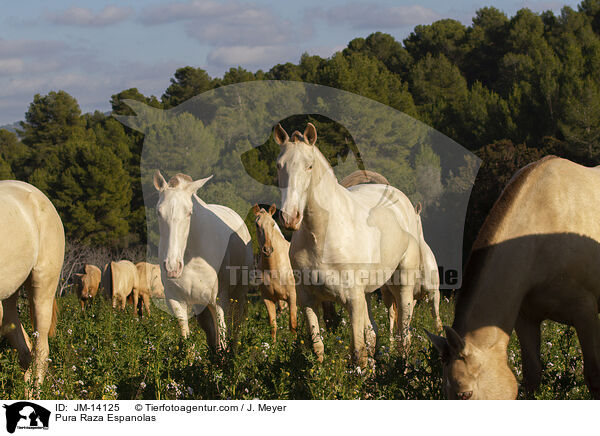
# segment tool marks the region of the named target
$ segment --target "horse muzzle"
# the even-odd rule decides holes
[[[261,250],[262,254],[266,257],[269,257],[273,252],[273,248],[271,247],[263,246]]]
[[[183,262],[180,260],[176,262],[176,265],[174,269],[170,263],[171,262],[165,261],[164,263],[164,267],[168,278],[178,278],[181,276],[183,269]]]
[[[303,217],[303,215],[298,211],[291,215],[286,213],[282,211],[282,216],[284,224],[284,225],[287,229],[294,230],[298,230],[302,221]]]

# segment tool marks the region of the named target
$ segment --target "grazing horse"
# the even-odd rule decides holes
[[[138,271],[139,278],[140,294],[145,291],[142,289],[147,289],[150,298],[164,298],[164,287],[161,280],[161,274],[159,265],[146,262],[140,262],[135,265]]]
[[[564,159],[548,156],[521,169],[509,183],[491,210],[478,235],[465,270],[462,289],[458,293],[453,327],[445,327],[446,338],[429,334],[433,343],[440,352],[444,365],[444,388],[449,399],[514,399],[517,395],[517,381],[507,362],[507,348],[512,329],[516,330],[521,348],[524,389],[531,392],[540,385],[542,366],[540,356],[540,323],[548,319],[575,327],[583,353],[585,380],[593,397],[600,400],[600,321],[599,317],[600,286],[597,274],[600,255],[600,167],[587,168]]]
[[[110,265],[108,269],[110,276],[110,283],[112,295],[112,304],[113,308],[120,307],[120,310],[124,310],[127,302],[127,298],[133,293],[135,297],[139,285],[138,274],[136,267],[130,260],[122,260],[117,262],[110,262]],[[134,312],[137,308],[137,300],[136,298],[134,309]]]
[[[290,244],[284,237],[272,216],[276,211],[276,207],[273,203],[268,212],[256,205],[253,208],[261,254],[259,268],[262,274],[259,288],[268,313],[272,338],[276,341],[277,324],[275,303],[283,301],[288,303],[290,314],[289,324],[292,332],[296,333],[297,323],[296,290],[294,276],[289,257],[289,250]]]
[[[101,279],[101,271],[96,265],[86,264],[84,268],[85,273],[76,273],[75,276],[78,281],[76,288],[76,291],[81,305],[81,309],[84,310],[87,303],[91,301],[97,294]]]
[[[3,242],[0,254],[0,299],[3,307],[0,311],[1,331],[18,351],[20,365],[25,371],[26,382],[31,378],[30,364],[33,356],[35,377],[34,388],[37,392],[43,381],[47,370],[49,353],[48,336],[54,334],[57,318],[57,309],[55,295],[64,259],[65,242],[63,225],[55,208],[46,196],[36,188],[26,183],[17,181],[0,181],[0,238]],[[17,309],[18,291],[23,284],[27,292],[34,331],[38,334],[32,345],[21,324]],[[27,395],[31,396],[32,392],[28,389]]]
[[[244,222],[236,212],[222,205],[207,204],[195,194],[211,177],[195,181],[185,174],[177,174],[167,182],[157,170],[154,176],[154,185],[159,194],[157,209],[160,233],[159,256],[162,277],[165,288],[165,302],[177,319],[184,337],[189,337],[188,310],[193,310],[206,333],[208,345],[220,350],[226,347],[226,332],[228,323],[237,330],[246,309],[246,296],[248,289],[248,277],[243,277],[243,273],[252,267],[253,258],[250,234]]]
[[[417,284],[420,265],[417,216],[410,201],[402,192],[388,185],[364,184],[346,189],[338,183],[330,165],[315,145],[317,134],[315,127],[309,123],[303,135],[296,131],[290,138],[280,124],[274,129],[274,139],[282,148],[277,160],[278,180],[282,195],[282,216],[286,227],[296,230],[291,240],[290,257],[292,266],[303,274],[296,291],[304,308],[313,343],[313,348],[319,360],[323,359],[323,345],[315,309],[321,301],[337,301],[348,309],[352,328],[352,355],[362,367],[367,364],[367,351],[374,352],[376,345],[376,327],[369,309],[365,296],[387,283],[396,301],[404,326],[409,323],[412,310],[414,288]],[[409,329],[403,329],[399,343],[405,351],[410,343]]]

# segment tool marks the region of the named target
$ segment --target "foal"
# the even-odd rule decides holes
[[[289,256],[289,250],[290,244],[283,236],[273,217],[277,209],[274,203],[267,212],[256,204],[253,207],[261,256],[259,266],[262,273],[260,291],[268,313],[272,339],[276,340],[277,325],[276,316],[276,303],[283,301],[288,303],[290,314],[289,322],[291,331],[295,333],[297,326],[297,314],[295,282]]]

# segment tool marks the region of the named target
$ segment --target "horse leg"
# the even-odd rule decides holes
[[[24,330],[20,321],[17,308],[18,298],[18,292],[15,293],[2,302],[4,315],[2,319],[2,325],[1,330],[7,338],[12,346],[18,351],[19,363],[23,370],[27,371],[26,378],[30,378],[28,369],[31,362],[31,343],[27,334]]]
[[[34,387],[37,393],[42,384],[47,371],[49,354],[48,337],[52,323],[54,307],[55,294],[58,283],[59,274],[52,274],[47,271],[35,270],[34,268],[26,284],[26,288],[28,292],[29,302],[33,316],[32,322],[34,330],[38,333],[33,350],[33,356],[35,372]]]
[[[366,302],[365,307],[366,311],[365,316],[365,340],[367,347],[368,355],[373,358],[377,349],[377,326],[372,313],[371,306],[371,294],[365,294],[365,298]]]
[[[137,314],[139,318],[140,315],[140,312],[138,311],[139,295],[139,290],[134,288],[133,291],[133,305],[134,315]]]
[[[85,311],[85,301],[82,299],[80,299],[80,302],[82,311]]]
[[[316,304],[314,303],[305,306],[305,315],[309,329],[310,334],[313,348],[319,362],[322,362],[324,357],[324,347],[323,342],[321,336],[316,308]]]
[[[402,354],[407,357],[411,341],[410,324],[415,303],[416,303],[415,296],[420,286],[420,267],[421,263],[420,256],[420,249],[415,240],[411,237],[403,259],[399,265],[400,277],[400,283],[390,286],[393,292],[396,303],[398,322],[400,330],[400,345]]]
[[[142,294],[143,304],[145,307],[148,316],[149,318],[151,314],[150,309],[150,297],[149,293]]]
[[[581,304],[578,316],[574,324],[582,350],[584,365],[584,378],[591,394],[594,399],[600,399],[600,320],[598,317],[598,303],[594,298],[593,301],[586,300]]]
[[[347,308],[349,315],[352,328],[352,356],[361,368],[366,368],[367,364],[367,350],[365,344],[365,331],[367,320],[367,312],[365,296],[362,290],[357,290],[347,304]]]
[[[522,365],[523,377],[522,384],[525,392],[528,397],[532,396],[539,386],[541,382],[542,368],[540,353],[540,339],[541,335],[540,328],[540,321],[525,317],[521,312],[518,317],[515,326],[515,330],[520,344]]]
[[[435,289],[429,292],[429,300],[431,311],[432,316],[434,320],[436,329],[440,333],[443,329],[443,324],[440,317],[439,312],[440,297],[440,293],[439,289]]]
[[[276,311],[276,306],[274,302],[266,298],[262,298],[266,307],[268,315],[270,327],[271,327],[271,334],[273,341],[276,341],[277,326]]]
[[[396,313],[399,331],[399,336],[398,347],[400,352],[406,357],[411,342],[410,325],[414,304],[414,285],[402,285],[398,286],[394,285],[390,285],[390,289],[392,290],[396,304],[397,313]]]
[[[207,343],[213,350],[217,348],[217,334],[216,321],[211,310],[207,307],[198,314],[196,318],[201,327],[204,331],[207,339]]]
[[[210,306],[214,311],[214,316],[216,320],[218,341],[217,342],[217,350],[224,350],[227,345],[227,331],[226,314],[229,314],[231,305],[228,303],[227,298],[223,298],[218,300],[216,305],[214,307]]]
[[[180,326],[181,331],[183,338],[188,338],[190,333],[189,328],[188,322],[188,318],[187,303],[183,301],[179,301],[175,299],[171,298],[166,298],[166,304],[167,306],[176,318]]]
[[[288,292],[288,304],[290,312],[289,317],[289,323],[290,329],[294,335],[296,334],[297,328],[297,307],[295,290],[294,288],[293,292]]]
[[[393,342],[395,334],[394,330],[396,317],[396,313],[395,300],[393,295],[389,289],[387,283],[381,287],[382,299],[384,303],[388,309],[389,329],[389,333],[390,341]]]

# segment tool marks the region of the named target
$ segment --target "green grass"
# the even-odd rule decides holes
[[[192,335],[185,341],[181,339],[176,321],[168,314],[155,308],[151,317],[137,320],[130,305],[125,313],[115,312],[103,298],[97,298],[89,309],[83,314],[75,295],[69,295],[59,300],[60,312],[57,335],[50,340],[50,363],[48,376],[42,390],[42,398],[51,399],[382,399],[443,399],[441,383],[441,362],[425,336],[422,328],[434,329],[427,303],[422,303],[416,308],[413,323],[413,340],[409,358],[404,362],[389,343],[386,309],[382,302],[374,298],[373,307],[380,334],[379,347],[374,369],[359,373],[349,360],[350,335],[347,314],[343,312],[343,321],[335,331],[323,331],[325,362],[317,363],[309,344],[301,311],[299,316],[300,334],[294,338],[287,327],[287,310],[278,315],[278,342],[272,343],[265,306],[255,298],[250,300],[247,320],[242,327],[239,339],[227,352],[217,355],[207,348],[204,334],[196,322],[191,322]],[[582,359],[574,329],[548,322],[543,326],[542,355],[545,368],[542,387],[535,397],[546,399],[590,398],[582,376]],[[24,392],[23,373],[19,367],[16,352],[3,340],[0,344],[0,394],[3,399],[23,398]],[[520,379],[520,358],[517,341],[513,336],[509,349],[509,361]],[[440,310],[443,323],[452,324],[453,302],[443,299]],[[25,299],[21,299],[21,312],[26,329],[30,331]]]

